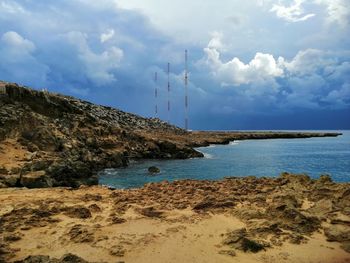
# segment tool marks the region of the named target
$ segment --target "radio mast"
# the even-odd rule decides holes
[[[158,118],[158,87],[157,85],[158,75],[156,71],[154,76],[155,88],[155,118]]]
[[[170,123],[170,63],[168,63],[167,66],[167,77],[168,81],[167,86],[168,102],[167,109],[168,119],[168,123]]]
[[[188,52],[189,51],[185,50],[185,75],[184,79],[185,83],[185,129],[188,130],[188,124],[189,126],[188,117]]]

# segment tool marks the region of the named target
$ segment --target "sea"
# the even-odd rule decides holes
[[[99,177],[100,184],[120,189],[137,188],[151,182],[170,181],[185,179],[210,180],[215,180],[233,176],[243,177],[247,176],[266,177],[274,177],[279,176],[282,172],[286,172],[300,174],[306,174],[313,178],[317,178],[324,173],[330,175],[335,182],[350,182],[350,130],[345,131],[328,131],[342,133],[343,135],[336,137],[330,137],[299,139],[284,139],[250,140],[234,141],[227,145],[211,145],[207,147],[195,148],[204,154],[205,158],[198,158],[183,160],[153,160],[131,161],[128,167],[117,169],[107,169],[100,172]],[[151,166],[156,166],[160,168],[161,172],[156,175],[150,175],[147,169]],[[326,131],[314,131],[317,132],[328,132]]]

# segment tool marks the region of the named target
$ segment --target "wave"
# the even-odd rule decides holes
[[[240,143],[237,141],[232,141],[228,144],[231,145],[238,145]]]
[[[215,157],[211,154],[207,153],[203,153],[204,157],[204,158],[208,159],[212,159]]]

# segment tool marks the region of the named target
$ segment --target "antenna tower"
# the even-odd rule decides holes
[[[155,118],[158,118],[158,87],[157,85],[158,75],[156,71],[154,76],[155,88]]]
[[[168,97],[168,103],[167,107],[168,119],[168,123],[170,123],[170,63],[168,63],[167,66],[167,77],[168,81],[167,85]]]
[[[188,97],[188,52],[189,51],[185,50],[185,79],[184,77],[185,85],[185,129],[188,130]]]

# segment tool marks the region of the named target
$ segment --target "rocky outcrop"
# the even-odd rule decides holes
[[[3,167],[0,159],[0,186],[24,186],[29,188],[59,186],[71,186],[76,187],[82,184],[92,185],[99,183],[95,173],[100,169],[127,166],[129,158],[179,158],[200,157],[202,154],[185,145],[177,144],[166,139],[150,138],[144,135],[151,135],[159,132],[176,135],[186,135],[186,131],[166,123],[158,119],[148,119],[108,107],[96,105],[67,96],[34,90],[9,83],[2,83],[6,90],[5,94],[0,95],[0,151],[2,155],[6,155],[7,148],[1,146],[2,142],[13,142],[9,147],[23,149],[26,156],[20,157]],[[11,170],[14,166],[17,169]]]
[[[16,261],[16,263],[88,263],[88,261],[86,261],[83,259],[73,254],[69,253],[64,255],[59,259],[53,258],[48,257],[50,256],[37,255],[39,256],[30,256],[24,259],[25,260]]]
[[[41,244],[37,236],[32,237],[29,230],[44,229],[43,231],[37,231],[44,239],[51,235],[60,251],[77,253],[76,246],[82,246],[84,251],[89,247],[96,249],[96,243],[102,251],[107,251],[117,258],[138,249],[154,249],[147,243],[136,243],[140,240],[151,243],[150,239],[145,239],[144,222],[151,219],[151,225],[158,237],[154,242],[163,243],[165,237],[177,233],[185,239],[195,236],[192,227],[198,224],[200,220],[207,220],[214,215],[226,215],[225,220],[219,220],[218,224],[228,223],[227,228],[222,228],[220,233],[213,227],[214,239],[220,237],[216,246],[221,249],[217,253],[233,256],[243,252],[254,253],[275,248],[286,249],[285,243],[300,244],[308,243],[316,235],[324,235],[328,242],[320,251],[334,242],[339,245],[330,249],[350,253],[350,216],[349,183],[335,183],[322,178],[314,180],[305,175],[296,175],[285,173],[276,178],[234,177],[216,181],[208,181],[185,180],[170,182],[150,183],[141,188],[125,190],[112,190],[102,186],[82,187],[75,189],[56,189],[34,190],[0,189],[0,199],[3,203],[0,207],[0,261],[9,262],[15,257],[26,258],[30,253],[19,250],[23,241]],[[130,229],[135,228],[142,229],[140,236],[130,235]],[[42,254],[42,247],[38,246],[36,255]],[[189,228],[178,229],[179,225],[184,224]],[[116,235],[124,230],[126,234],[116,237]],[[203,235],[203,239],[212,239],[207,234]],[[129,236],[128,242],[122,238]],[[187,223],[193,224],[191,228]],[[162,230],[164,234],[158,235]]]
[[[145,118],[108,107],[97,105],[71,97],[47,92],[34,90],[11,83],[1,82],[2,92],[0,96],[0,187],[26,186],[30,188],[41,187],[64,186],[76,187],[83,184],[90,185],[99,183],[95,172],[105,168],[114,168],[128,166],[128,159],[183,159],[197,157],[203,157],[203,154],[192,148],[196,146],[205,146],[212,143],[226,144],[233,140],[248,139],[289,138],[303,138],[315,136],[334,136],[338,134],[310,133],[262,133],[254,132],[250,133],[232,132],[189,132],[154,118]]]

